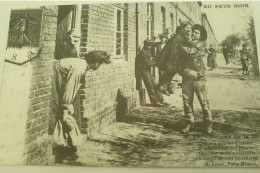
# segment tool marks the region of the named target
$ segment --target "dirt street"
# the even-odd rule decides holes
[[[213,124],[214,136],[210,136],[203,134],[202,112],[196,96],[194,101],[195,115],[195,127],[194,131],[187,135],[180,134],[180,130],[184,127],[184,123],[181,92],[180,88],[172,95],[168,97],[165,96],[165,100],[171,103],[171,106],[166,108],[157,108],[146,106],[137,108],[127,116],[123,122],[116,122],[97,133],[87,140],[79,149],[80,158],[76,162],[63,164],[72,165],[118,167],[242,167],[260,167],[260,144],[259,140],[260,128],[260,82],[259,77],[242,75],[241,66],[238,62],[233,60],[229,65],[225,65],[223,56],[218,54],[217,62],[218,66],[216,70],[212,71],[207,71],[207,76],[208,96],[213,116],[214,126]],[[215,149],[209,148],[214,146]]]

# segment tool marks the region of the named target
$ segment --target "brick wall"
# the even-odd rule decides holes
[[[178,10],[178,22],[179,20],[179,19],[183,21],[186,21],[190,19],[192,20],[192,22],[201,24],[202,23],[201,18],[201,8],[198,3],[199,2],[176,2],[176,3],[178,6],[180,10]]]
[[[100,130],[100,128],[113,122],[117,119],[117,109],[120,104],[120,97],[125,97],[127,101],[127,109],[130,109],[136,105],[137,95],[135,89],[134,67],[135,51],[135,4],[129,4],[121,7],[121,4],[95,4],[91,5],[82,5],[82,20],[81,29],[83,34],[81,48],[81,53],[96,50],[102,50],[106,51],[111,55],[112,63],[108,65],[103,65],[96,71],[90,71],[86,73],[85,80],[85,85],[80,90],[81,108],[80,108],[82,116],[81,128],[82,132],[87,133],[90,135],[94,132]],[[115,7],[124,9],[124,56],[120,59],[115,59],[114,53],[115,31]]]
[[[28,113],[27,127],[26,140],[25,139],[27,154],[26,153],[27,160],[27,164],[48,164],[53,163],[52,148],[53,139],[48,134],[50,115],[52,83],[53,79],[53,63],[54,59],[56,35],[57,24],[58,6],[44,6],[44,15],[42,23],[42,30],[40,40],[40,45],[43,44],[43,47],[40,56],[31,62],[32,66],[32,74],[30,92],[29,98],[30,98]]]
[[[163,2],[165,3],[154,3],[154,16],[155,26],[154,31],[155,35],[161,34],[163,32],[162,27],[162,20],[161,7],[165,8],[166,25],[166,27],[170,27],[171,29],[171,22],[170,13],[172,13],[174,18],[174,24],[175,28],[177,26],[175,20],[176,22],[176,17],[175,13],[176,9],[168,2]]]
[[[140,48],[141,47],[143,47],[143,42],[146,38],[147,40],[147,3],[139,3],[139,21],[138,26],[139,40],[138,40]]]
[[[213,44],[217,50],[218,46],[218,43],[215,37],[211,27],[210,28],[210,24],[205,15],[204,14],[202,19],[203,21],[203,25],[207,31],[208,36],[206,41],[206,45],[208,49],[212,43]]]
[[[137,105],[138,95],[135,89],[135,69],[136,47],[136,3],[123,4],[119,3],[117,4],[100,4],[82,5],[81,22],[81,28],[82,34],[80,50],[81,54],[94,50],[103,50],[108,52],[111,56],[112,63],[108,65],[103,65],[96,71],[88,71],[85,76],[85,80],[84,84],[81,88],[77,100],[78,104],[76,109],[80,115],[79,116],[81,131],[90,135],[99,130],[104,126],[109,124],[117,120],[122,120],[129,110]],[[52,93],[54,52],[55,52],[58,8],[57,6],[51,6],[49,7],[44,7],[40,45],[44,44],[40,56],[22,66],[5,63],[1,97],[0,104],[1,108],[0,113],[3,117],[1,121],[4,122],[4,126],[0,127],[0,130],[3,131],[1,143],[1,152],[0,163],[7,164],[53,164],[52,145],[53,141],[51,136],[54,124],[52,120],[56,114],[52,110],[52,100],[55,99]],[[168,3],[153,3],[152,8],[152,34],[156,35],[162,32],[161,25],[156,22],[161,21],[161,6],[164,6],[166,13],[166,22],[167,26],[171,26],[170,17],[170,13],[176,14],[176,10]],[[123,36],[124,40],[123,57],[119,58],[114,56],[115,30],[115,8],[119,8],[123,10]],[[139,38],[138,43],[142,48],[143,40],[147,38],[147,3],[139,3],[139,19],[138,28]]]
[[[58,8],[55,6],[45,7],[43,9],[43,14],[42,29],[40,35],[40,46],[43,46],[39,56],[23,65],[14,65],[6,62],[5,65],[4,80],[1,101],[1,115],[5,115],[5,119],[6,125],[3,130],[5,135],[3,135],[4,139],[3,150],[0,162],[6,164],[51,164],[54,160],[52,154],[52,137],[48,134],[50,115],[50,107],[52,84],[53,78],[52,76],[53,72],[52,63],[53,65],[55,47],[57,20],[57,13]]]

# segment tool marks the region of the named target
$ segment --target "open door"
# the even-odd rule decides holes
[[[80,24],[76,22],[79,21],[80,16],[77,15],[80,14],[79,7],[75,5],[62,5],[58,7],[57,31],[56,40],[56,48],[61,46],[64,41],[65,41],[67,36],[67,32],[72,29],[77,25],[81,25]],[[51,135],[52,134],[55,126],[57,113],[59,113],[58,109],[59,107],[59,100],[58,95],[59,94],[54,91],[53,92],[53,103],[50,123],[50,127],[49,131]],[[78,93],[73,103],[74,107],[74,115],[73,115],[80,129],[81,125],[81,117],[80,104],[80,100],[79,93]],[[55,77],[54,75],[53,87],[55,87]]]

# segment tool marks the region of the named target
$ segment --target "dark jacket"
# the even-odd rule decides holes
[[[249,61],[249,51],[248,50],[243,48],[244,49],[240,50],[240,56],[241,58],[239,59],[243,62],[245,62]]]
[[[145,49],[143,48],[139,54],[138,57],[138,63],[137,63],[139,71],[151,71],[151,67],[154,67],[155,65],[155,61],[152,61],[151,56],[151,51],[149,49]]]
[[[211,58],[215,58],[216,56],[216,50],[213,48],[209,48],[208,51],[208,56]]]
[[[227,48],[223,48],[223,54],[225,58],[228,54],[229,50]]]
[[[179,72],[181,64],[182,64],[182,56],[180,53],[180,49],[181,45],[189,44],[188,43],[188,39],[179,34],[175,34],[166,44],[165,46],[158,56],[156,63],[157,63],[157,67],[165,71],[172,72]]]
[[[64,42],[62,45],[57,47],[56,49],[55,58],[59,60],[59,59],[70,58],[79,58],[78,55],[76,47],[75,47],[71,45],[67,42]]]
[[[187,69],[192,71],[197,72],[203,75],[205,75],[205,73],[206,69],[202,58],[205,54],[205,50],[204,47],[203,42],[199,42],[195,43],[192,43],[190,46],[186,47],[181,47],[181,53],[183,56],[183,65],[181,70],[180,70],[182,74],[185,78],[185,70],[187,73]]]

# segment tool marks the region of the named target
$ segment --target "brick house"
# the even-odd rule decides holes
[[[0,159],[0,163],[7,164],[31,164],[36,165],[40,164],[45,165],[54,163],[54,157],[52,154],[52,149],[53,143],[52,136],[55,120],[54,121],[55,113],[53,106],[53,81],[54,77],[53,68],[53,64],[55,61],[55,47],[62,43],[65,37],[67,31],[73,28],[79,28],[81,31],[81,43],[79,49],[81,54],[94,50],[103,50],[108,52],[111,56],[112,64],[102,66],[96,72],[86,72],[84,83],[79,92],[74,104],[75,108],[75,117],[80,128],[83,134],[92,135],[103,127],[117,120],[122,120],[132,108],[140,105],[141,100],[139,92],[136,88],[137,83],[141,83],[135,73],[135,61],[138,50],[142,47],[143,40],[162,33],[166,27],[170,27],[174,33],[180,21],[189,20],[195,23],[201,23],[201,13],[200,9],[201,3],[195,2],[175,2],[166,2],[164,3],[115,3],[93,4],[50,6],[42,6],[38,8],[43,9],[42,26],[40,33],[40,44],[43,48],[37,57],[20,66],[6,62],[5,65],[2,85],[0,105],[1,107],[0,112],[6,125],[0,127],[3,132],[2,148],[3,154]]]
[[[218,43],[214,35],[214,32],[207,17],[206,13],[202,13],[202,25],[204,26],[208,33],[208,37],[206,41],[208,49],[211,44],[214,45],[215,48],[218,49]]]

